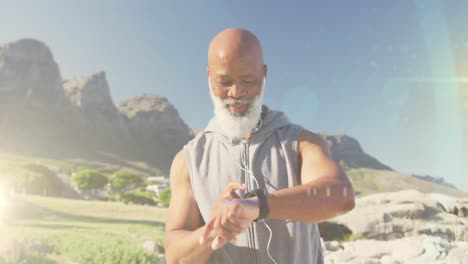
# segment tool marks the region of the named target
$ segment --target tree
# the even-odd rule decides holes
[[[115,173],[112,176],[109,181],[113,190],[118,192],[121,193],[125,191],[126,190],[131,190],[139,186],[144,184],[144,181],[142,177],[127,170],[120,170]]]
[[[79,171],[73,176],[74,183],[75,182],[77,187],[81,190],[91,190],[103,188],[108,182],[108,181],[107,177],[106,177],[99,172],[94,170],[88,169],[83,169]]]
[[[15,173],[15,177],[12,178],[13,186],[18,190],[28,193],[32,194],[57,196],[61,195],[62,191],[65,187],[63,183],[60,180],[55,174],[55,173],[45,166],[39,164],[31,163],[24,163],[17,169],[17,173]]]
[[[171,196],[171,191],[170,189],[166,189],[162,191],[161,190],[159,197],[159,202],[162,206],[167,207],[168,207],[170,202]]]
[[[153,199],[153,195],[150,193],[142,191],[131,191],[122,194],[119,200],[125,203],[129,203],[147,205],[156,205],[156,203]]]

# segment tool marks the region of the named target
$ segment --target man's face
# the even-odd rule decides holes
[[[226,135],[232,138],[243,138],[256,127],[260,117],[263,100],[264,80],[262,68],[249,59],[240,59],[233,62],[223,61],[216,63],[210,64],[209,73],[210,77],[209,79],[210,93],[215,109],[215,114],[218,122],[224,131]]]
[[[258,96],[262,90],[263,74],[264,65],[259,65],[258,61],[250,57],[242,57],[234,59],[230,58],[218,59],[210,63],[209,68],[209,72],[212,90],[214,95],[218,97],[225,102],[225,106],[232,115],[241,117],[246,115],[252,106],[254,98]]]

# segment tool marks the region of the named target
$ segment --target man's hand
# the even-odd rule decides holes
[[[226,188],[218,197],[212,207],[211,218],[209,222],[205,225],[205,229],[203,235],[200,240],[200,244],[211,242],[211,247],[214,251],[220,248],[230,241],[235,240],[235,237],[247,229],[250,225],[259,215],[259,208],[256,199],[257,198],[241,199],[234,190],[241,189],[245,189],[245,185],[237,182],[231,182]]]

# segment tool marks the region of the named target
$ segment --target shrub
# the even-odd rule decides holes
[[[14,173],[14,177],[10,177],[10,180],[16,190],[23,191],[27,193],[44,195],[44,194],[57,196],[61,194],[61,193],[64,188],[64,184],[57,177],[54,172],[50,170],[46,167],[42,165],[31,163],[27,163],[16,169],[16,173]]]
[[[40,264],[52,264],[57,263],[51,259],[43,252],[41,252],[34,248],[26,246],[24,241],[18,242],[15,241],[14,245],[11,249],[4,252],[0,257],[0,264],[25,264],[29,263]]]
[[[112,189],[120,193],[127,189],[128,190],[130,190],[144,184],[144,181],[142,177],[127,170],[120,170],[115,173],[112,176],[109,181],[111,185]]]
[[[163,182],[159,180],[147,180],[146,183],[146,185],[159,185],[163,184]]]
[[[120,197],[120,201],[127,203],[141,204],[143,205],[147,204],[148,205],[156,205],[156,203],[153,199],[153,195],[149,193],[140,191],[132,191],[124,193]]]
[[[27,171],[23,171],[25,172],[20,173],[19,172],[13,180],[14,183],[13,183],[15,190],[23,191],[30,194],[42,194],[45,188],[45,182],[40,174],[35,173]]]
[[[98,189],[102,188],[107,184],[108,180],[106,177],[99,172],[94,170],[88,169],[84,169],[79,171],[74,175],[73,179],[79,189],[84,190]]]
[[[87,239],[85,244],[82,239],[76,239],[76,237],[68,237],[68,239],[56,238],[51,241],[57,247],[60,254],[66,256],[72,260],[79,263],[94,263],[105,264],[124,263],[147,264],[165,263],[155,255],[146,253],[143,249],[129,243],[120,239],[116,239],[113,235],[105,236],[98,239]]]
[[[324,240],[325,241],[331,241],[336,240],[340,241],[347,240],[350,235],[352,235],[352,231],[345,225],[337,223],[327,221],[323,221],[318,224],[319,229],[321,236]]]
[[[168,207],[170,203],[171,195],[171,191],[170,189],[166,189],[166,190],[161,191],[159,197],[159,201],[160,205],[165,206],[163,207]]]

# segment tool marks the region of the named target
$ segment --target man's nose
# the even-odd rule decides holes
[[[239,82],[234,82],[234,83],[230,88],[228,94],[229,97],[235,98],[239,98],[245,96],[246,92],[245,86],[244,88],[241,84],[237,83]]]

